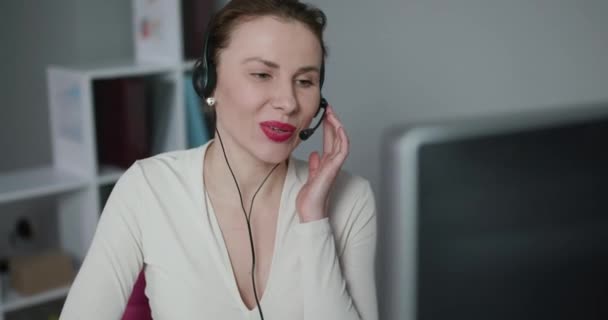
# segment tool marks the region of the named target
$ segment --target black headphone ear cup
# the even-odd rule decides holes
[[[200,59],[196,61],[193,69],[192,80],[192,84],[197,94],[201,99],[205,99],[206,95],[205,93],[206,91],[207,78],[205,68],[203,67],[203,63]]]
[[[196,92],[201,99],[205,99],[208,97],[210,97],[215,87],[216,79],[216,73],[214,67],[206,68],[204,62],[199,59],[195,64],[193,69],[192,82],[194,88]]]
[[[209,45],[209,32],[205,33],[203,51],[201,58],[196,61],[193,70],[192,80],[195,90],[201,99],[205,99],[211,96],[215,88],[217,77],[215,67],[211,60],[212,49]]]
[[[206,81],[205,80],[204,92],[206,97],[210,97],[215,89],[217,76],[216,73],[215,67],[211,64],[206,68],[205,77],[204,77]]]

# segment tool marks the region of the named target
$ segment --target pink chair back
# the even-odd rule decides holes
[[[142,270],[139,275],[135,283],[130,297],[123,315],[122,320],[152,320],[151,314],[151,310],[149,306],[148,299],[145,294],[145,288],[146,284],[144,271]]]

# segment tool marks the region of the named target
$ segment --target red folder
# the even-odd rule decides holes
[[[95,113],[96,117],[96,129],[98,160],[101,165],[111,165],[126,169],[135,161],[149,156],[149,140],[146,92],[146,83],[144,78],[121,78],[123,79],[98,80],[93,83]]]

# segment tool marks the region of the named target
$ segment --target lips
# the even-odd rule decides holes
[[[290,139],[293,135],[296,129],[296,127],[290,124],[277,121],[266,121],[259,124],[262,130],[267,137],[269,139],[274,142],[284,142]]]

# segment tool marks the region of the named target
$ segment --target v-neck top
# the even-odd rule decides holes
[[[214,211],[206,197],[203,175],[204,155],[212,140],[199,147],[165,153],[137,161],[123,174],[114,187],[103,209],[92,243],[72,285],[60,316],[61,320],[84,319],[120,319],[140,270],[145,270],[146,283],[145,294],[149,298],[153,319],[260,319],[258,308],[248,309],[240,296],[224,239]],[[341,171],[337,177],[330,195],[329,218],[301,224],[296,211],[295,200],[308,175],[308,162],[290,157],[281,196],[272,260],[265,289],[260,301],[265,320],[292,319],[312,320],[327,319],[353,319],[374,320],[378,318],[374,265],[376,245],[376,210],[373,192],[367,179]]]

